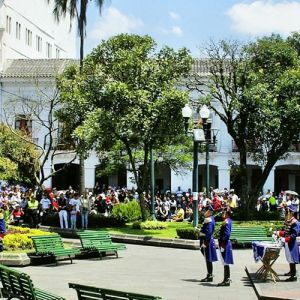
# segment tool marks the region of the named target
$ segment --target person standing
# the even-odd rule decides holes
[[[218,260],[217,256],[215,243],[214,239],[215,221],[215,220],[212,214],[213,210],[213,206],[209,205],[205,208],[204,217],[204,223],[201,229],[200,236],[200,249],[205,258],[206,262],[207,272],[207,276],[201,280],[199,281],[202,282],[212,282],[213,280],[213,265],[212,263]]]
[[[232,214],[230,209],[226,208],[222,214],[223,222],[220,228],[219,241],[219,248],[221,255],[221,259],[224,266],[224,277],[223,281],[218,284],[218,286],[230,286],[230,269],[229,265],[234,263],[233,262],[232,245],[230,239],[231,232],[232,228],[232,221],[231,216]]]
[[[39,203],[33,196],[33,194],[32,193],[29,197],[28,206],[27,212],[29,221],[31,227],[36,228],[38,224],[38,215]]]
[[[86,190],[85,196],[80,199],[81,204],[80,204],[81,222],[82,229],[87,229],[88,225],[88,217],[90,213],[91,209],[91,196]]]
[[[288,263],[290,267],[290,271],[284,275],[290,277],[284,281],[290,282],[297,281],[296,270],[296,266],[299,262],[299,250],[297,241],[297,237],[300,231],[300,225],[299,221],[295,217],[296,208],[294,205],[287,206],[286,220],[284,229],[276,233],[282,240],[285,250],[286,258]]]
[[[68,205],[66,197],[62,194],[61,194],[58,199],[57,201],[59,214],[60,226],[62,228],[68,228],[68,218],[67,205]]]

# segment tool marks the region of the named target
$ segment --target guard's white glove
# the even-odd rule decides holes
[[[281,240],[282,244],[285,244],[285,238],[283,237],[281,237]]]

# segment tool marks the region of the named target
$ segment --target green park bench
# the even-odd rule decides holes
[[[77,255],[75,254],[80,254],[80,250],[79,249],[71,248],[65,248],[63,242],[61,238],[58,234],[51,234],[47,235],[36,235],[30,236],[33,241],[34,247],[36,251],[36,255],[40,255],[41,257],[46,256],[50,256],[54,257],[57,266],[57,258],[60,257],[66,257],[66,256],[70,258],[72,265],[72,256]]]
[[[109,300],[107,299],[114,300],[158,300],[162,299],[161,297],[141,294],[127,292],[107,289],[77,284],[73,283],[69,283],[69,287],[75,289],[77,293],[78,297],[79,300],[83,299],[86,300],[92,299],[94,300],[98,299]]]
[[[232,228],[230,239],[231,240],[233,244],[250,244],[254,241],[265,241],[274,242],[274,238],[267,236],[266,230],[264,227],[260,226],[245,227],[239,226],[235,223]]]
[[[11,299],[15,298],[25,300],[63,300],[66,298],[61,297],[39,289],[34,287],[31,278],[27,274],[13,269],[0,264],[0,277],[2,285],[1,292],[1,296],[6,298]]]
[[[107,231],[103,230],[95,231],[90,230],[86,230],[84,231],[78,231],[77,233],[80,239],[82,247],[82,250],[87,251],[97,251],[99,254],[101,260],[102,258],[102,254],[108,252],[114,252],[117,258],[118,256],[118,250],[125,250],[126,248],[125,244],[113,243],[110,235]]]

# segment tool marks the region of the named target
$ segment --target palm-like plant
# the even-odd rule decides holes
[[[77,20],[78,31],[80,39],[80,73],[83,67],[84,49],[84,40],[86,36],[87,13],[87,9],[89,2],[94,1],[99,8],[99,13],[101,14],[102,9],[104,2],[104,0],[47,0],[48,4],[53,1],[54,3],[53,14],[57,21],[59,22],[62,17],[66,17],[68,13],[70,20],[70,27],[72,24],[72,20],[75,19]],[[80,180],[80,184],[79,189],[80,189],[80,193],[84,194],[85,184],[85,176],[84,159],[83,155],[79,155]]]
[[[59,22],[62,17],[66,17],[67,13],[70,17],[70,21],[77,18],[77,23],[80,40],[80,68],[82,69],[84,53],[84,40],[86,35],[87,13],[87,9],[89,2],[94,1],[99,8],[99,12],[101,15],[102,8],[105,0],[48,0],[48,3],[54,1],[53,14],[58,22]]]

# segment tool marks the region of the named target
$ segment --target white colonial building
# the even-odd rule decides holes
[[[63,19],[58,24],[54,19],[52,12],[52,6],[47,4],[47,0],[0,0],[0,122],[6,122],[16,128],[27,128],[35,142],[41,146],[48,141],[44,139],[46,132],[36,116],[26,103],[33,107],[35,102],[45,103],[40,110],[40,116],[45,119],[49,112],[49,102],[56,93],[55,82],[55,76],[62,71],[70,64],[75,63],[74,59],[76,55],[76,26],[70,27],[69,18]],[[212,128],[217,129],[216,142],[209,154],[210,186],[221,189],[231,187],[230,162],[238,162],[238,154],[232,140],[227,131],[226,127],[217,116],[212,115]],[[285,160],[278,161],[265,184],[264,190],[278,191],[288,189],[300,191],[300,146],[296,144]],[[93,151],[85,162],[85,177],[86,187],[92,188],[97,181],[101,184],[133,187],[132,175],[124,170],[110,177],[97,177],[97,169],[101,168],[101,163]],[[192,170],[182,170],[182,174],[176,174],[167,166],[157,161],[155,169],[155,175],[156,185],[162,190],[169,190],[176,191],[179,185],[183,191],[192,187]],[[75,188],[79,183],[78,172],[78,159],[75,159],[69,168],[54,178],[49,179],[46,183],[47,187],[67,188],[70,184]],[[62,150],[53,159],[46,162],[44,169],[46,175],[50,173],[52,168],[56,169],[73,159],[73,153]],[[261,171],[261,167],[249,158],[248,162],[249,182],[250,186],[254,184]],[[199,189],[205,186],[206,181],[205,168],[206,164],[205,153],[199,153]],[[205,64],[199,62],[193,66],[193,71],[204,74],[208,73]],[[53,146],[57,148],[59,135],[57,131],[56,141]],[[191,98],[198,96],[191,94]]]
[[[43,103],[39,108],[39,112],[42,119],[47,119],[49,112],[49,104],[57,91],[55,85],[55,77],[71,64],[78,63],[74,59],[7,59],[3,65],[3,69],[0,75],[0,109],[2,121],[7,123],[16,128],[27,128],[35,142],[41,146],[48,141],[44,139],[47,132],[35,115],[35,111],[31,110],[35,103]],[[225,126],[217,116],[211,114],[212,128],[216,129],[216,143],[209,152],[210,186],[221,189],[231,187],[230,162],[238,162],[238,152]],[[278,191],[289,189],[300,192],[300,154],[298,145],[296,144],[286,159],[277,162],[265,184],[264,190]],[[87,188],[92,188],[97,181],[101,184],[132,187],[136,185],[131,181],[132,175],[124,170],[110,177],[97,177],[97,169],[101,167],[101,163],[94,152],[91,152],[85,163],[85,180]],[[182,174],[176,174],[167,166],[158,161],[155,166],[155,177],[156,185],[162,190],[169,190],[176,191],[179,185],[183,191],[192,187],[192,170],[182,170]],[[46,187],[56,187],[60,189],[64,189],[71,185],[75,188],[79,182],[79,163],[77,157],[66,170],[54,178],[50,178],[46,183]],[[49,161],[45,164],[44,171],[46,175],[50,173],[52,168],[56,169],[65,163],[70,162],[75,155],[71,152],[63,150],[57,152],[54,159]],[[200,191],[206,184],[206,160],[205,153],[199,153],[199,174],[198,181]],[[249,186],[254,185],[257,178],[261,172],[261,167],[249,158],[248,162]],[[205,73],[204,66],[198,63],[196,71]],[[57,148],[59,131],[54,135],[55,141],[53,146]],[[190,97],[197,97],[193,93]]]
[[[52,3],[48,4],[46,0],[2,0],[0,3],[0,67],[8,59],[16,59],[20,58],[27,59],[56,58],[75,58],[76,54],[76,26],[70,27],[70,19],[67,17],[61,19],[59,23],[55,21],[52,11],[53,7]]]

